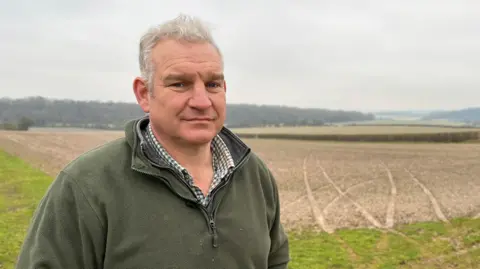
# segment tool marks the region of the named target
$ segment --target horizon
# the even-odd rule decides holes
[[[395,110],[358,110],[352,109],[334,108],[312,107],[301,107],[289,105],[281,104],[269,104],[247,103],[233,103],[227,101],[227,105],[241,105],[264,106],[272,106],[292,108],[307,109],[318,109],[333,110],[348,111],[359,112],[367,114],[372,113],[370,114],[381,113],[383,114],[388,113],[416,113],[420,114],[424,113],[441,112],[447,112],[460,110],[473,109],[480,109],[480,105],[476,106],[467,107],[463,107],[455,109],[417,109]],[[5,96],[0,96],[0,100],[4,99],[15,100],[41,98],[53,101],[64,101],[87,102],[109,103],[120,104],[128,104],[139,105],[134,101],[124,101],[102,100],[87,100],[85,99],[83,100],[67,98],[51,98],[43,96],[28,96],[16,98]]]
[[[194,0],[153,2],[142,0],[131,2],[107,0],[99,2],[90,0],[79,2],[47,0],[23,6],[23,1],[5,1],[0,4],[2,39],[0,46],[0,96],[19,98],[37,95],[58,99],[136,102],[132,89],[133,78],[139,75],[138,60],[138,43],[142,34],[151,26],[172,18],[181,13],[197,16],[211,24],[213,35],[224,55],[226,80],[228,84],[227,102],[234,104],[280,105],[302,108],[319,108],[332,110],[367,111],[452,110],[478,106],[480,98],[480,37],[477,33],[480,22],[480,2],[475,0],[456,1],[438,0],[421,0],[413,2],[374,0],[363,2],[348,0],[325,2],[310,1],[299,3],[271,1],[235,1],[225,2],[214,0],[199,2]]]

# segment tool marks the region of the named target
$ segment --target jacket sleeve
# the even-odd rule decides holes
[[[271,244],[271,248],[268,261],[268,269],[288,269],[288,262],[290,261],[289,244],[288,237],[286,233],[280,220],[280,204],[278,188],[272,173],[268,170],[270,176],[273,188],[275,201],[275,213],[272,225],[270,231]]]
[[[59,269],[102,268],[102,259],[105,245],[103,227],[98,216],[93,210],[77,183],[62,171],[51,185],[35,211],[17,260],[16,269]]]

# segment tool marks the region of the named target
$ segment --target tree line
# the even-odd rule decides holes
[[[472,107],[468,108],[458,110],[434,112],[427,115],[422,118],[422,120],[439,120],[437,119],[453,120],[460,121],[473,124],[480,125],[480,107]]]
[[[30,126],[43,127],[71,127],[105,129],[122,129],[126,121],[143,116],[145,114],[136,103],[88,101],[66,100],[59,100],[40,97],[29,97],[17,99],[0,98],[0,124],[11,126],[23,121],[31,123]],[[306,109],[284,106],[240,104],[227,104],[227,114],[226,125],[230,127],[291,126],[316,126],[355,121],[368,121],[376,119],[374,115],[355,111],[333,110],[312,108]]]

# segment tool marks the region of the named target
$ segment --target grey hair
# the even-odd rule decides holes
[[[146,81],[149,91],[153,92],[153,82],[154,66],[152,58],[152,51],[158,42],[165,39],[171,39],[182,40],[190,42],[207,42],[214,46],[222,58],[221,52],[214,40],[207,24],[198,18],[193,16],[189,16],[184,14],[180,14],[175,18],[150,28],[140,39],[139,52],[139,64],[142,78]]]

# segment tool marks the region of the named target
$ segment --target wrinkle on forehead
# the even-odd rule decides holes
[[[219,53],[214,46],[208,43],[194,43],[182,42],[174,40],[165,40],[156,45],[152,52],[152,60],[155,67],[158,71],[168,69],[177,64],[186,63],[217,65],[223,70],[223,62]]]
[[[214,77],[223,76],[223,69],[219,62],[205,61],[199,61],[195,62],[191,61],[182,61],[173,61],[166,63],[161,67],[157,70],[158,77],[163,80],[164,80],[173,75],[174,76],[194,77],[198,75],[203,78],[208,77]]]
[[[166,76],[160,78],[165,81],[177,81],[190,80],[194,80],[196,76],[199,76],[201,79],[206,81],[211,80],[217,81],[224,80],[224,76],[222,72],[216,72],[208,70],[206,70],[202,72],[190,72],[192,71],[186,72],[165,72]]]
[[[165,58],[162,62],[158,63],[158,67],[163,69],[165,70],[171,68],[176,65],[187,65],[204,66],[208,66],[221,68],[222,66],[220,61],[216,61],[211,59],[212,58],[208,59],[205,57],[204,59],[193,57],[177,56],[179,57],[169,58]]]

